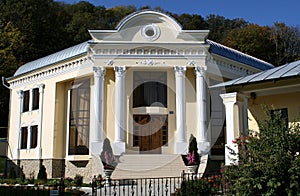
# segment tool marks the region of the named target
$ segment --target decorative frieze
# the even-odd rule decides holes
[[[165,48],[147,47],[143,48],[139,47],[138,48],[128,49],[123,49],[107,48],[103,48],[94,50],[94,55],[101,55],[105,56],[109,55],[126,56],[146,56],[144,55],[167,56],[171,55],[174,56],[186,56],[205,55],[206,53],[204,48],[185,48],[187,49],[179,48]]]
[[[252,71],[251,70],[239,65],[230,63],[211,57],[211,58],[207,60],[214,64],[218,65],[218,68],[223,71],[232,72],[230,73],[236,74],[242,76],[250,75],[255,73],[256,72]]]

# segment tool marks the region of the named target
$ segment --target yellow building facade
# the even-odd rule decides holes
[[[273,66],[260,60],[206,39],[209,31],[205,30],[185,30],[171,17],[163,13],[152,11],[141,11],[132,14],[123,19],[115,30],[89,30],[91,40],[23,65],[16,72],[14,76],[5,79],[11,90],[10,104],[8,157],[15,167],[22,168],[26,176],[33,172],[36,176],[41,164],[45,165],[49,178],[64,177],[73,177],[77,174],[83,175],[85,180],[90,180],[94,175],[102,174],[102,165],[99,156],[101,152],[104,138],[109,138],[116,156],[120,156],[120,162],[114,174],[115,179],[140,176],[178,176],[184,167],[180,155],[186,153],[190,135],[197,137],[199,154],[212,160],[224,161],[224,148],[226,132],[224,128],[225,110],[220,96],[222,89],[209,89],[209,86],[272,68]],[[207,166],[207,158],[203,171]]]

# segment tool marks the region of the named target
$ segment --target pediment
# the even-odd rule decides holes
[[[203,43],[209,32],[208,30],[183,30],[180,24],[173,18],[163,13],[148,10],[144,11],[136,12],[128,16],[121,21],[115,30],[89,30],[89,32],[95,42],[123,42],[146,43],[177,43],[189,41],[190,42],[197,42]]]

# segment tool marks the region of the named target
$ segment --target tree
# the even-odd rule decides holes
[[[222,16],[217,16],[213,14],[212,14],[208,16],[207,15],[206,22],[208,24],[207,29],[210,30],[210,34],[209,34],[208,38],[214,41],[222,43],[222,42],[229,32],[233,29],[237,28],[241,28],[246,25],[247,25],[247,22],[243,19],[239,19],[239,18],[231,20],[226,18]]]
[[[271,39],[271,31],[270,27],[266,26],[262,27],[256,24],[251,24],[238,28],[232,29],[224,39],[222,43],[227,46],[235,49],[250,55],[264,60],[272,63],[272,61],[274,58],[274,47],[273,43]]]
[[[280,113],[272,116],[267,113],[267,119],[259,124],[260,133],[256,137],[252,136],[242,137],[236,140],[239,147],[239,151],[238,155],[239,159],[239,165],[227,167],[224,175],[229,184],[229,188],[234,195],[296,195],[300,193],[299,179],[300,163],[299,159],[300,143],[300,128],[299,123],[294,124],[289,128],[287,128],[285,120],[280,118]]]
[[[275,49],[274,64],[277,65],[282,65],[289,62],[300,59],[300,32],[299,28],[295,27],[291,27],[287,26],[283,23],[274,23],[274,25],[271,30],[272,30],[271,38],[275,45]]]
[[[15,25],[11,22],[6,23],[0,20],[0,76],[5,77],[9,77],[13,75],[15,71],[21,64],[21,60],[22,53],[25,49],[24,36]],[[0,127],[7,127],[8,119],[9,107],[9,90],[1,84],[0,89],[1,96],[0,97]],[[5,136],[5,133],[1,133],[1,136]]]

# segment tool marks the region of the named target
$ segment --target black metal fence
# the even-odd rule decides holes
[[[204,177],[199,177],[203,175],[197,174],[188,174],[183,172],[180,177],[149,178],[129,179],[116,179],[112,180],[108,183],[105,179],[99,178],[94,177],[92,184],[92,195],[95,196],[104,196],[109,195],[122,196],[129,195],[133,196],[148,195],[168,196],[172,195],[176,196],[187,195],[185,196],[194,195],[225,195],[225,190],[221,178],[220,174],[216,174],[207,175]]]

